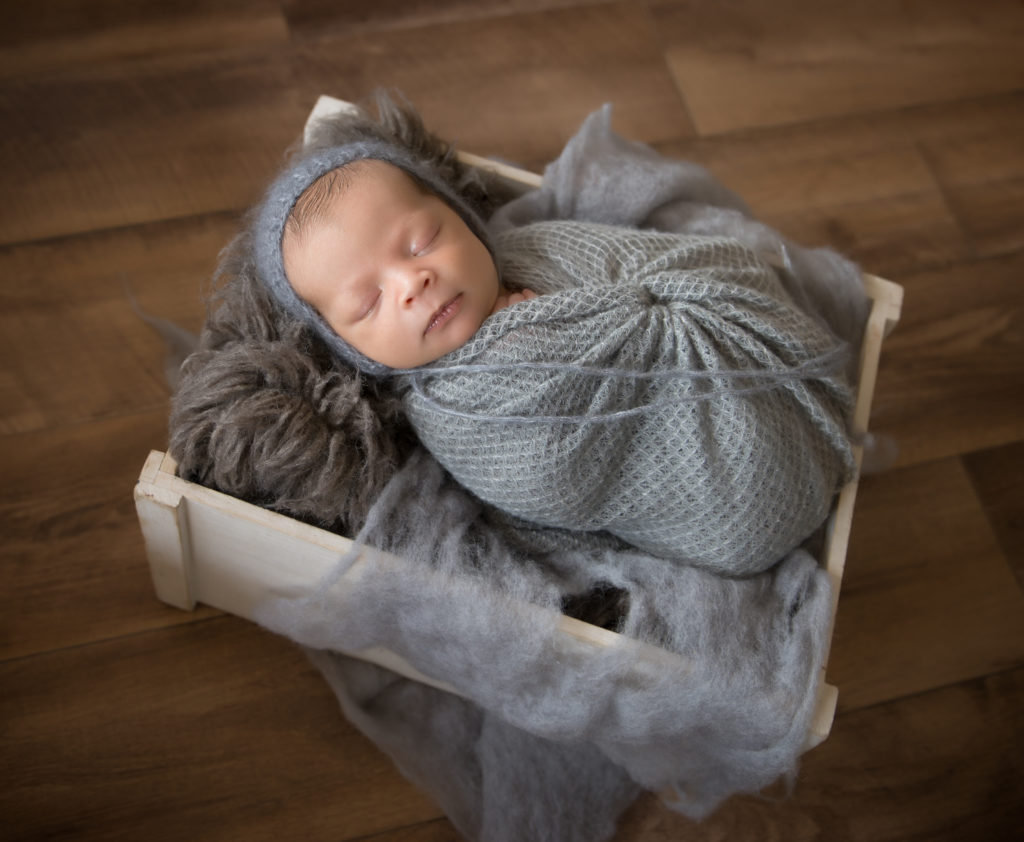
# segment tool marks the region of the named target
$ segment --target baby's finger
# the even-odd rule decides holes
[[[510,305],[522,302],[536,297],[536,293],[529,289],[525,289],[510,294],[508,300]]]

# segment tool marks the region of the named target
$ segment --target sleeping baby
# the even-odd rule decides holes
[[[828,516],[833,496],[855,470],[847,424],[852,391],[846,379],[847,347],[821,321],[796,306],[779,277],[782,271],[734,238],[677,234],[572,220],[537,221],[490,236],[483,220],[437,173],[397,145],[372,138],[316,151],[289,167],[273,184],[255,219],[255,258],[259,276],[280,306],[314,327],[339,360],[393,385],[421,442],[459,483],[486,502],[530,524],[605,535],[609,540],[727,575],[748,575],[766,569],[814,534]]]

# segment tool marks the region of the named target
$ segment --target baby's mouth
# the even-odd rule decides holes
[[[461,306],[461,302],[462,294],[460,293],[452,299],[447,302],[433,314],[424,332],[425,335],[435,329],[442,326],[456,314]]]

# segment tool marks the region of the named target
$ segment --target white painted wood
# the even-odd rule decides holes
[[[459,151],[456,154],[458,159],[466,165],[491,172],[500,177],[512,182],[516,182],[528,188],[535,188],[540,187],[543,181],[543,176],[509,165],[465,152]]]
[[[308,145],[317,126],[322,120],[335,116],[341,113],[354,111],[358,108],[352,103],[322,94],[318,99],[308,117],[304,126],[303,139],[304,145]]]
[[[869,416],[877,378],[879,360],[884,339],[900,319],[903,291],[901,286],[872,275],[864,275],[865,288],[873,302],[865,328],[858,370],[858,386],[853,415],[854,434],[865,435],[868,431]],[[832,641],[851,530],[854,508],[859,482],[859,476],[843,487],[828,525],[826,544],[822,560],[829,574],[832,586],[832,608],[828,639],[829,649]],[[857,445],[854,449],[856,461],[859,469],[863,456],[863,446]],[[824,663],[828,662],[827,651]]]
[[[838,698],[838,689],[833,685],[822,682],[820,688],[815,711],[804,746],[805,753],[828,738],[835,715]]]
[[[143,533],[151,576],[157,597],[168,604],[191,611],[197,603],[190,580],[191,562],[191,546],[185,512],[183,495],[177,490],[165,488],[159,481],[164,454],[152,451],[147,459],[134,492],[137,513]]]
[[[147,459],[135,492],[157,597],[179,608],[192,609],[198,602],[253,621],[261,604],[274,597],[296,597],[311,593],[352,547],[350,540],[176,477],[173,459],[154,450]],[[635,650],[638,670],[680,667],[683,659],[674,654],[572,618],[560,616],[556,619],[562,634],[551,656],[568,664],[606,646],[623,646]],[[381,647],[345,653],[388,668],[398,674],[459,695],[459,691],[439,677],[425,676],[402,657]],[[827,737],[835,705],[836,688],[823,686],[807,747]],[[341,578],[336,587],[357,581],[364,564],[391,566],[396,576],[402,576],[403,560],[368,548]],[[547,610],[523,604],[524,623]]]

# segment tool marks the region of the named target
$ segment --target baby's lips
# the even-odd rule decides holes
[[[425,335],[435,328],[444,324],[456,315],[460,306],[461,293],[449,300],[434,312],[431,317],[424,332]]]

